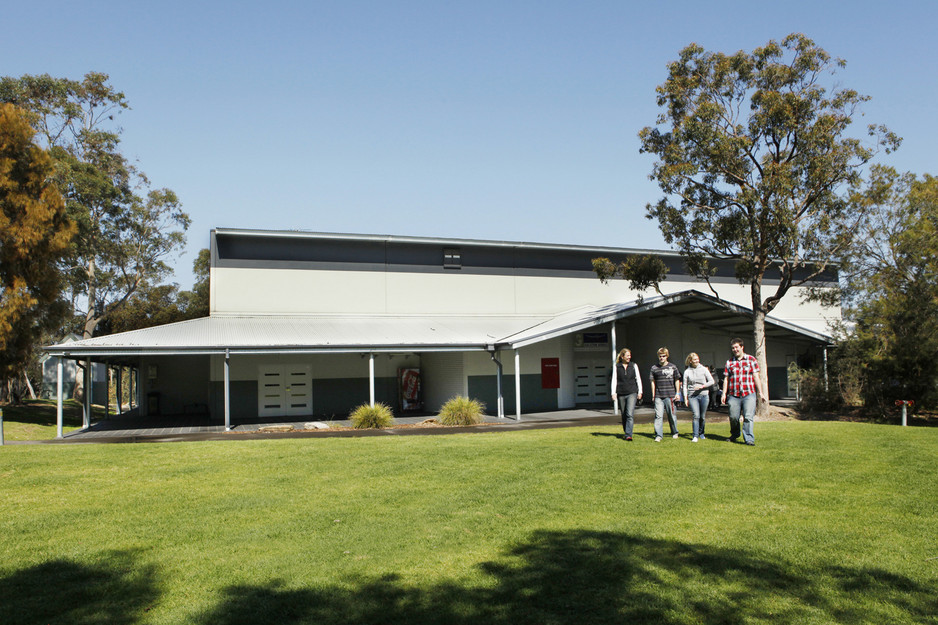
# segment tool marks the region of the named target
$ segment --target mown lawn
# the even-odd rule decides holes
[[[938,623],[938,429],[827,422],[757,423],[757,448],[726,443],[727,424],[713,424],[708,442],[652,441],[650,426],[639,426],[635,442],[624,443],[613,426],[476,434],[260,440],[161,444],[14,446],[0,448],[0,623],[318,623],[500,624],[529,623]]]
[[[21,441],[50,440],[57,437],[57,406],[55,400],[40,400],[26,400],[22,406],[6,405],[2,406],[3,413],[4,437],[5,441]],[[63,432],[67,433],[80,428],[82,424],[82,405],[76,400],[65,400],[63,404]],[[93,406],[94,419],[104,418],[104,410],[102,406]]]

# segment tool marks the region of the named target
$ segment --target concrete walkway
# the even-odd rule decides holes
[[[420,435],[434,435],[487,432],[594,425],[621,425],[621,419],[610,406],[594,406],[583,408],[539,413],[523,414],[519,423],[512,415],[503,419],[487,416],[485,424],[465,427],[443,427],[433,424],[420,425],[430,416],[409,416],[396,418],[397,428],[360,430],[348,429],[351,422],[347,419],[324,421],[295,421],[264,419],[233,423],[231,431],[225,431],[224,425],[203,416],[142,417],[131,415],[116,416],[94,423],[89,429],[69,432],[61,439],[31,442],[27,444],[109,443],[263,439],[268,438],[383,436]],[[636,408],[635,423],[651,423],[654,418],[654,409],[649,406]],[[690,434],[691,412],[680,408],[677,414],[682,434]],[[724,407],[723,412],[707,411],[707,422],[725,421],[727,417]]]

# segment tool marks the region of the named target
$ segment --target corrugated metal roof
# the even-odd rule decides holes
[[[703,327],[709,327],[728,334],[744,336],[752,331],[752,314],[749,309],[694,290],[677,293],[600,307],[588,306],[555,316],[541,324],[524,329],[517,334],[505,337],[504,342],[509,343],[512,348],[519,348],[563,335],[586,330],[595,326],[638,315],[675,318]],[[830,343],[831,337],[770,316],[766,320],[766,335],[771,338],[800,337],[816,342]]]
[[[150,352],[169,353],[291,351],[386,351],[406,349],[449,349],[456,350],[479,349],[501,342],[503,338],[544,323],[550,316],[515,316],[505,317],[473,316],[458,317],[448,316],[426,317],[400,316],[269,316],[214,316],[46,347],[49,352],[87,355]]]
[[[186,353],[345,352],[431,351],[436,350],[460,351],[481,350],[495,346],[502,348],[518,348],[639,314],[668,316],[737,335],[751,331],[751,311],[696,291],[685,292],[607,306],[585,306],[556,315],[528,316],[393,316],[389,315],[303,316],[214,316],[46,347],[48,353],[80,356],[101,356]],[[831,337],[770,317],[765,326],[769,337],[800,337],[816,342],[828,343]]]

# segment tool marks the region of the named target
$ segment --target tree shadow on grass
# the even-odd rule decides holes
[[[55,401],[45,400],[27,400],[21,405],[9,405],[3,407],[5,421],[44,426],[57,425],[57,407]],[[79,426],[83,423],[82,408],[80,403],[74,400],[66,400],[63,405],[63,424],[67,426]],[[103,416],[103,410],[95,409],[95,416]]]
[[[414,585],[396,576],[344,579],[322,589],[292,588],[285,583],[256,586],[231,586],[215,609],[196,622],[202,625],[237,625],[261,622],[286,624],[379,623],[403,623],[429,625],[548,623],[559,625],[593,623],[834,623],[938,623],[938,606],[933,589],[911,579],[876,569],[857,569],[841,566],[800,567],[790,563],[770,561],[742,549],[723,549],[614,533],[583,531],[555,532],[539,532],[495,561],[481,564],[484,582],[469,586],[435,579]]]
[[[65,560],[50,561],[0,577],[0,623],[7,625],[50,623],[64,623],[82,625],[119,625],[139,622],[145,612],[158,598],[155,570],[151,567],[140,567],[134,552],[113,552],[106,555],[102,563],[93,565],[80,564]]]

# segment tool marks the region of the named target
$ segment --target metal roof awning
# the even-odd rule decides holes
[[[654,297],[643,300],[597,307],[586,307],[557,316],[538,326],[527,329],[505,339],[514,348],[522,347],[562,335],[585,330],[598,325],[632,317],[642,316],[648,318],[672,318],[729,335],[748,336],[752,329],[752,313],[749,309],[694,290]],[[766,320],[766,337],[771,338],[793,338],[826,344],[832,343],[832,337],[768,316]]]
[[[322,315],[318,316],[213,316],[111,335],[48,346],[44,350],[51,354],[75,359],[133,357],[148,355],[185,355],[214,354],[415,352],[438,351],[491,351],[495,349],[515,349],[619,320],[637,316],[678,319],[727,334],[744,336],[751,330],[752,316],[748,309],[696,291],[685,292],[606,306],[586,306],[555,315],[473,316]],[[831,337],[768,316],[765,331],[769,338],[792,338],[827,344]]]

